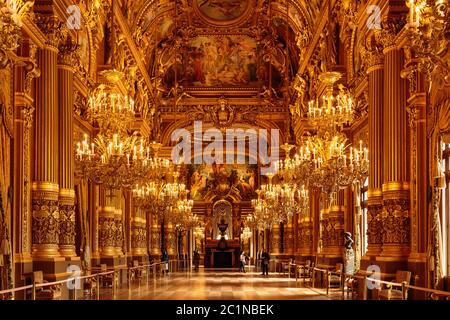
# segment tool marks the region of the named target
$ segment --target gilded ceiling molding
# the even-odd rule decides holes
[[[165,146],[170,146],[174,144],[171,140],[171,136],[174,131],[178,129],[183,128],[192,133],[194,132],[194,128],[193,123],[195,120],[187,118],[177,120],[172,118],[170,122],[165,122],[162,124],[169,124],[162,128],[161,140],[160,142]],[[285,132],[285,129],[280,127],[280,126],[277,122],[266,119],[257,118],[252,122],[245,122],[245,119],[239,123],[237,122],[233,124],[232,128],[249,129],[265,129],[269,132],[273,129],[278,129],[280,134],[280,144],[284,144],[286,140],[284,132]],[[202,129],[206,130],[210,128],[217,128],[211,119],[210,121],[205,121],[202,125]]]

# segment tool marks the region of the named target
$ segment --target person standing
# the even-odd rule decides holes
[[[161,262],[163,263],[163,274],[167,274],[169,271],[169,257],[166,250],[165,250],[161,258]]]
[[[247,256],[246,256],[244,251],[243,251],[240,256],[240,272],[246,273],[245,272],[245,268]]]
[[[200,253],[199,255],[198,251],[194,251],[194,257],[193,255],[194,265],[194,270],[197,271],[199,270],[200,257]]]
[[[262,258],[262,275],[268,275],[269,264],[270,260],[270,256],[266,249],[264,251],[261,256]]]

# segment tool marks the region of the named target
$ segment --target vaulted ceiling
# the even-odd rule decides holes
[[[162,133],[167,138],[172,128],[189,126],[193,120],[203,120],[217,126],[214,122],[218,108],[217,98],[224,98],[229,112],[235,121],[255,124],[260,127],[279,127],[284,134],[288,128],[287,120],[289,112],[289,86],[296,74],[300,63],[302,48],[306,48],[313,34],[313,29],[324,1],[228,0],[193,0],[159,1],[152,0],[143,2],[131,1],[125,4],[123,12],[139,49],[153,84],[154,94],[160,103]],[[264,115],[255,119],[254,115],[265,110]]]

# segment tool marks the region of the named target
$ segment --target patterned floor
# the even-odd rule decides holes
[[[131,289],[124,288],[119,290],[114,297],[107,293],[102,295],[102,299],[137,300],[150,300],[154,299],[159,300],[319,300],[342,299],[342,297],[338,291],[331,292],[327,297],[325,290],[321,289],[313,289],[303,286],[303,280],[296,281],[280,274],[274,274],[267,276],[263,276],[258,272],[252,272],[240,273],[237,271],[208,271],[202,270],[190,273],[178,273],[167,275],[159,279],[149,281],[148,286],[143,280],[139,287],[136,280]]]

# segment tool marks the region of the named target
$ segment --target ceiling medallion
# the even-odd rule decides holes
[[[194,9],[198,16],[207,23],[218,26],[225,26],[236,25],[244,21],[249,15],[252,10],[252,5],[253,0],[193,0]]]

